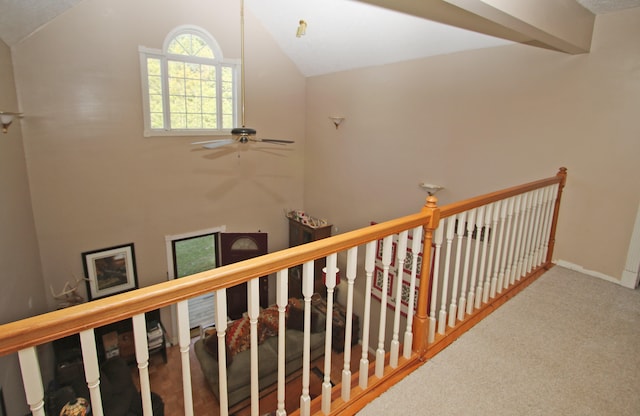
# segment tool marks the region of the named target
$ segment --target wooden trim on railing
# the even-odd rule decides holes
[[[39,345],[92,328],[99,327],[200,295],[246,282],[252,279],[282,270],[400,232],[420,226],[437,226],[439,219],[505,198],[557,183],[561,191],[566,179],[566,169],[561,168],[559,174],[554,177],[537,181],[495,192],[439,208],[439,217],[436,210],[426,209],[421,212],[309,243],[178,279],[157,284],[125,293],[9,323],[0,326],[0,356],[16,352],[22,349]],[[556,209],[551,237],[555,239],[555,227],[560,197],[560,192],[556,204]],[[429,276],[428,272],[423,269],[422,276]],[[550,256],[554,246],[550,245],[549,250]]]
[[[502,190],[490,193],[440,207],[440,215],[442,219],[484,205],[544,187],[558,183],[562,186],[566,180],[566,168],[562,167],[556,176],[527,183]]]
[[[440,218],[440,211],[437,205],[437,198],[433,196],[429,196],[422,210],[429,218],[429,222],[424,227],[422,266],[420,273],[420,285],[418,293],[417,305],[412,328],[413,336],[413,341],[412,350],[422,356],[426,353],[428,342],[429,317],[428,316],[428,306],[429,293],[431,289],[431,255],[433,232],[437,229]]]
[[[555,238],[560,207],[563,190],[566,184],[567,172],[567,168],[563,167],[559,169],[559,171],[556,176],[559,180],[559,185],[556,199],[555,203],[548,243],[548,248],[546,260],[547,263],[551,263],[555,246]]]
[[[22,349],[38,345],[92,328],[98,327],[122,320],[141,313],[168,306],[177,302],[207,293],[232,286],[313,260],[409,229],[424,225],[429,220],[428,213],[421,212],[403,217],[283,250],[182,278],[160,283],[147,287],[17,321],[0,326],[0,356],[16,352]]]
[[[415,354],[408,359],[401,356],[399,359],[398,366],[394,368],[388,365],[390,354],[386,354],[385,361],[386,365],[384,371],[385,377],[381,379],[375,376],[375,363],[371,363],[369,369],[368,386],[366,391],[359,387],[357,374],[353,374],[351,383],[352,395],[352,399],[346,402],[340,396],[342,384],[338,384],[332,388],[331,414],[343,416],[354,415],[372,401],[419,367],[425,363]],[[312,401],[311,406],[311,414],[321,414],[321,396]],[[299,408],[291,413],[291,416],[296,416],[300,415]]]

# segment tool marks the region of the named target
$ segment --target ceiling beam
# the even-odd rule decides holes
[[[587,53],[590,47],[595,15],[573,0],[358,0],[364,2],[465,29],[513,41],[556,50],[572,54]]]

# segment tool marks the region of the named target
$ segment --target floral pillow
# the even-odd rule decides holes
[[[246,350],[250,348],[250,321],[248,316],[245,316],[231,323],[231,325],[227,328],[226,337],[226,342],[229,353],[232,357],[238,353]]]
[[[263,342],[266,338],[278,335],[279,321],[279,313],[277,305],[273,305],[265,309],[260,312],[258,323],[259,343]]]

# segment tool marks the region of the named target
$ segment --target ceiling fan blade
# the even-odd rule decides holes
[[[202,141],[193,142],[190,144],[195,145],[206,144],[214,142],[230,140],[232,138],[228,138],[224,139],[218,139]]]
[[[296,142],[290,140],[272,139],[258,139],[258,141],[265,142],[265,143],[282,144],[291,144]]]
[[[236,140],[232,139],[219,139],[221,140],[216,140],[200,142],[195,142],[191,144],[198,144],[202,145],[202,147],[209,149],[214,149],[216,148],[225,146],[236,142]]]

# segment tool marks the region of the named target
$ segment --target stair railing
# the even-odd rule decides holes
[[[285,415],[284,324],[279,329],[278,409],[259,409],[257,318],[259,311],[258,278],[275,273],[279,321],[285,323],[288,292],[288,269],[302,265],[302,281],[305,310],[303,373],[299,409],[289,413],[306,415],[317,413],[353,413],[451,342],[464,331],[551,266],[557,218],[567,170],[563,168],[556,176],[438,208],[434,197],[429,197],[423,209],[418,213],[208,271],[17,321],[0,326],[0,356],[18,352],[27,401],[34,415],[44,415],[44,386],[36,347],[73,334],[80,333],[85,375],[94,415],[102,415],[99,367],[94,328],[133,317],[135,348],[145,415],[151,415],[151,388],[148,369],[149,361],[144,312],[176,304],[184,397],[184,415],[193,415],[189,356],[191,352],[187,300],[214,291],[216,298],[216,322],[226,323],[226,288],[247,282],[249,315],[251,324],[252,381],[251,412],[256,415],[273,410],[280,416]],[[324,374],[321,397],[313,398],[309,392],[310,365],[309,360],[310,311],[314,278],[314,261],[326,259],[327,315],[325,333]],[[333,306],[338,268],[345,271],[347,291],[342,374],[332,374],[331,351]],[[353,315],[356,311],[362,322],[361,350],[358,374],[351,374],[351,355]],[[219,362],[225,363],[225,324],[218,324]],[[220,415],[228,414],[226,384],[221,382]],[[225,379],[226,368],[223,364],[219,369],[221,381]],[[373,362],[369,362],[370,349],[374,351]],[[387,319],[387,309],[394,313]]]

